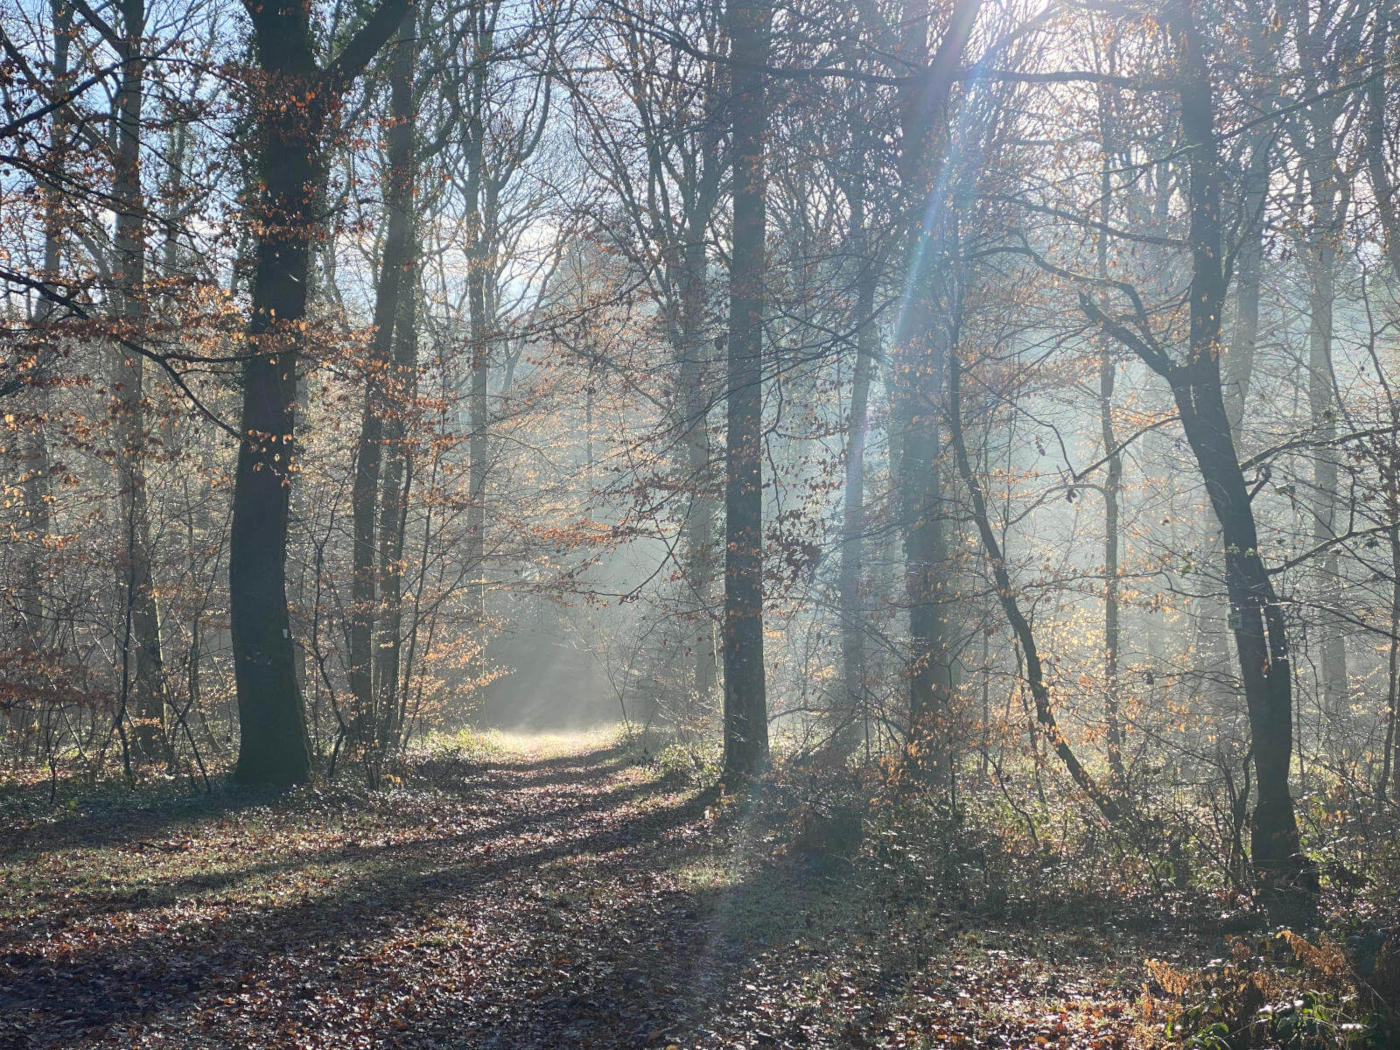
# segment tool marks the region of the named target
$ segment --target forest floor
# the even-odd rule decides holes
[[[1059,910],[1016,921],[939,907],[845,870],[818,867],[740,813],[716,816],[715,795],[675,785],[608,739],[587,737],[579,747],[525,744],[492,755],[426,760],[397,786],[371,793],[330,785],[274,799],[222,789],[201,797],[127,798],[8,816],[0,831],[0,1050],[22,1047],[402,1047],[515,1048],[924,1047],[1134,1047],[1144,957],[1201,956],[1180,928]]]

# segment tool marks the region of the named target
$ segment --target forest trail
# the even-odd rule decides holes
[[[710,797],[668,784],[617,745],[592,738],[585,749],[559,753],[522,741],[520,751],[483,763],[443,757],[422,762],[409,783],[365,796],[326,786],[269,803],[230,793],[139,809],[130,801],[9,825],[0,839],[0,1047],[458,1047],[462,1048],[871,1047],[1129,1047],[1142,946],[1123,931],[1050,924],[998,929],[871,895],[792,856],[741,816],[715,822]]]

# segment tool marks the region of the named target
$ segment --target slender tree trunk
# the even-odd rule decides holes
[[[1383,800],[1389,797],[1400,798],[1400,746],[1400,501],[1397,497],[1397,476],[1400,472],[1400,457],[1393,457],[1391,461],[1388,500],[1391,526],[1388,535],[1391,558],[1392,587],[1389,624],[1390,638],[1388,647],[1387,700],[1385,716],[1385,733],[1378,793]]]
[[[405,276],[410,263],[414,168],[412,111],[414,30],[411,17],[405,19],[394,42],[384,192],[386,227],[374,313],[374,334],[366,374],[366,392],[352,490],[353,535],[348,684],[359,714],[377,724],[373,672],[375,621],[378,608],[376,529],[386,413],[391,412],[385,390],[392,382],[389,372],[401,297],[414,294]]]
[[[1258,338],[1263,254],[1263,211],[1269,188],[1271,141],[1270,136],[1260,134],[1251,143],[1245,174],[1242,198],[1244,231],[1235,264],[1236,304],[1232,337],[1225,356],[1225,401],[1232,434],[1237,444],[1251,382]]]
[[[1313,227],[1308,248],[1310,273],[1308,397],[1314,441],[1312,501],[1313,543],[1320,545],[1336,537],[1338,462],[1334,442],[1337,431],[1337,411],[1333,388],[1332,347],[1336,264],[1334,167],[1327,164],[1325,172],[1313,171]],[[1320,612],[1316,619],[1320,639],[1323,739],[1329,746],[1342,726],[1347,702],[1347,670],[1345,644],[1337,609],[1342,600],[1339,557],[1335,545],[1322,554],[1317,572]],[[1330,129],[1319,129],[1319,133],[1330,133]]]
[[[141,762],[165,757],[166,745],[164,729],[166,691],[157,603],[153,578],[145,456],[145,413],[142,356],[118,344],[116,373],[117,465],[123,540],[122,589],[129,612],[130,636],[124,632],[123,645],[133,647],[122,659],[130,671],[134,756]],[[135,344],[144,342],[148,311],[145,283],[145,208],[141,176],[141,126],[144,90],[144,62],[141,57],[146,14],[143,0],[122,0],[122,75],[116,99],[117,149],[114,165],[113,194],[115,209],[115,298],[122,340]]]
[[[403,626],[403,599],[404,551],[412,467],[408,423],[417,389],[417,341],[416,237],[411,236],[410,262],[401,301],[395,344],[393,411],[386,428],[387,461],[385,466],[379,528],[382,590],[380,598],[382,613],[376,672],[381,750],[387,753],[401,746],[405,729],[400,718],[403,706],[399,688],[408,686],[400,681]]]
[[[1119,697],[1119,674],[1121,643],[1119,561],[1120,529],[1120,508],[1123,468],[1113,421],[1113,401],[1116,382],[1116,359],[1109,341],[1105,340],[1100,356],[1099,397],[1100,429],[1106,463],[1106,474],[1103,487],[1104,509],[1104,566],[1105,582],[1104,615],[1106,749],[1110,772],[1120,788],[1125,778],[1122,757],[1123,736]],[[1100,172],[1100,191],[1105,226],[1112,225],[1112,166],[1116,157],[1113,124],[1115,98],[1101,88],[1099,108],[1102,162]],[[1106,233],[1098,236],[1096,264],[1100,280],[1108,277],[1108,238]],[[1114,51],[1109,50],[1109,72],[1116,72]]]
[[[680,401],[683,413],[685,468],[693,495],[684,524],[686,547],[686,586],[695,608],[693,639],[693,691],[702,708],[713,694],[717,677],[711,600],[714,572],[714,535],[715,501],[712,495],[711,445],[707,419],[712,394],[709,386],[711,344],[705,333],[706,271],[707,262],[704,235],[709,216],[691,223],[682,256],[681,292]]]
[[[1103,490],[1105,510],[1104,527],[1105,596],[1104,602],[1105,674],[1105,699],[1107,756],[1112,775],[1121,783],[1124,776],[1122,755],[1123,733],[1119,693],[1121,640],[1119,563],[1120,525],[1120,502],[1122,486],[1122,458],[1116,451],[1117,441],[1112,418],[1112,408],[1116,374],[1116,363],[1111,352],[1105,347],[1100,360],[1100,419],[1102,439],[1108,455],[1107,469]]]
[[[21,489],[30,553],[24,563],[20,602],[28,644],[36,654],[47,647],[48,633],[45,605],[45,538],[51,532],[50,495],[50,463],[46,433],[50,404],[47,381],[40,375],[36,387],[36,421],[24,436],[23,452],[25,467]],[[44,281],[55,282],[61,277],[64,226],[62,181],[68,149],[68,106],[62,106],[53,113],[50,145],[54,180],[44,183]],[[50,0],[53,56],[52,69],[54,94],[60,96],[72,86],[69,59],[73,20],[72,9],[64,0]],[[36,310],[36,328],[43,332],[55,309],[51,300],[41,297]]]
[[[1220,209],[1222,189],[1214,121],[1214,94],[1202,32],[1195,22],[1195,5],[1189,0],[1173,10],[1173,32],[1181,45],[1180,112],[1189,176],[1189,241],[1192,251],[1188,356],[1184,363],[1173,362],[1166,351],[1105,316],[1087,297],[1081,299],[1087,311],[1169,382],[1183,427],[1223,535],[1230,613],[1250,724],[1257,793],[1251,828],[1251,846],[1256,873],[1270,911],[1283,920],[1306,915],[1315,907],[1318,881],[1316,868],[1302,852],[1289,781],[1293,734],[1290,648],[1284,614],[1259,550],[1258,535],[1249,489],[1235,449],[1223,398],[1218,351],[1222,311],[1227,289]]]
[[[470,327],[473,346],[469,405],[471,417],[471,429],[469,441],[469,504],[467,514],[466,558],[473,571],[470,606],[475,624],[484,643],[486,619],[486,549],[488,458],[490,356],[489,351],[489,327],[484,316],[486,308],[481,276],[468,275],[468,298],[471,315]],[[483,261],[470,264],[474,272],[484,265]]]
[[[843,709],[838,713],[846,727],[841,737],[852,741],[865,705],[865,610],[863,597],[865,516],[864,469],[869,394],[875,357],[879,349],[879,328],[874,316],[878,269],[870,251],[863,187],[849,194],[853,253],[860,270],[857,280],[856,313],[856,355],[849,413],[844,476],[842,533],[838,593],[842,628],[841,639],[843,683]]]
[[[490,262],[487,215],[483,203],[486,188],[484,107],[489,78],[485,57],[492,45],[492,35],[488,29],[477,42],[479,57],[471,70],[470,107],[466,120],[466,144],[468,172],[464,195],[468,216],[468,258],[467,291],[472,349],[470,383],[469,493],[466,556],[474,574],[470,606],[479,634],[479,640],[484,644],[487,613],[485,575],[486,551],[489,413],[490,345],[495,318],[488,316],[487,272]]]
[[[1189,156],[1189,238],[1193,252],[1193,276],[1191,286],[1189,360],[1169,375],[1185,434],[1196,458],[1223,535],[1229,599],[1252,736],[1257,798],[1252,818],[1251,845],[1254,864],[1272,907],[1281,912],[1304,912],[1316,904],[1317,872],[1302,852],[1289,781],[1292,747],[1292,673],[1289,642],[1283,611],[1261,557],[1253,508],[1223,402],[1217,351],[1226,285],[1220,213],[1221,183],[1214,126],[1214,96],[1201,30],[1195,25],[1193,5],[1187,3],[1181,35],[1183,46],[1181,121]]]
[[[1400,200],[1387,160],[1387,135],[1392,123],[1387,107],[1387,77],[1378,75],[1370,78],[1367,88],[1365,155],[1368,175],[1383,231],[1385,251],[1393,277],[1400,279]],[[1390,460],[1387,496],[1391,521],[1390,538],[1393,578],[1385,748],[1380,791],[1382,797],[1400,798],[1400,630],[1400,454]],[[1390,43],[1391,19],[1390,5],[1380,4],[1376,6],[1369,58],[1372,70],[1385,70]],[[1392,426],[1400,430],[1400,417],[1393,398],[1390,403]]]
[[[1365,149],[1367,171],[1376,203],[1376,210],[1384,235],[1384,248],[1393,273],[1400,279],[1400,194],[1388,163],[1388,137],[1393,127],[1393,110],[1388,104],[1387,85],[1392,79],[1381,74],[1368,77]],[[1369,68],[1379,71],[1387,69],[1391,34],[1393,30],[1391,4],[1381,3],[1375,6]]]
[[[763,331],[766,254],[766,181],[765,148],[767,117],[763,69],[769,57],[773,11],[770,0],[729,0],[726,16],[730,42],[733,175],[733,221],[727,354],[726,517],[725,600],[723,631],[724,675],[724,765],[727,776],[742,778],[758,773],[768,762],[768,739],[763,627],[763,495],[762,472]]]
[[[1005,565],[1005,558],[992,525],[982,490],[972,469],[961,418],[960,386],[961,366],[954,351],[950,355],[949,434],[954,460],[970,496],[973,516],[992,573],[998,599],[1018,644],[1024,661],[1025,677],[1035,707],[1035,724],[1079,787],[1110,823],[1125,824],[1127,818],[1119,803],[1103,789],[1083,766],[1058,725],[1032,627],[1021,608]]]

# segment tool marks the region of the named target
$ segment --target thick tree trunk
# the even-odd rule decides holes
[[[117,460],[123,558],[121,580],[126,607],[122,642],[124,699],[129,695],[128,713],[133,725],[133,751],[139,761],[165,758],[166,742],[164,729],[166,690],[151,554],[148,498],[144,451],[146,441],[142,356],[119,344],[115,379]],[[115,209],[115,301],[122,339],[135,345],[144,342],[148,310],[145,288],[145,208],[141,177],[141,126],[144,90],[144,62],[141,57],[145,20],[144,0],[122,0],[122,75],[115,103],[117,149],[114,163],[113,194]]]
[[[298,683],[286,591],[285,566],[294,447],[296,373],[299,363],[311,246],[317,222],[311,209],[324,176],[321,137],[326,115],[312,49],[311,29],[300,3],[264,7],[253,17],[265,82],[261,89],[261,220],[265,225],[258,238],[246,359],[243,368],[243,402],[231,524],[229,577],[234,664],[240,720],[240,750],[234,777],[242,783],[284,785],[306,781],[312,772],[303,697]]]
[[[763,497],[762,472],[763,318],[765,301],[766,205],[765,147],[767,116],[763,68],[768,62],[773,11],[769,0],[729,0],[726,16],[731,48],[731,98],[734,199],[727,354],[726,517],[725,600],[723,629],[724,679],[724,765],[727,776],[742,778],[758,773],[768,762],[768,738],[763,626]]]
[[[286,593],[285,561],[295,457],[294,434],[297,373],[304,330],[311,249],[318,226],[315,209],[325,178],[322,135],[341,90],[361,71],[403,19],[409,0],[381,0],[326,72],[316,66],[309,8],[298,0],[256,4],[246,4],[253,24],[263,81],[258,85],[262,192],[256,217],[260,220],[243,377],[243,404],[234,490],[229,563],[230,613],[240,726],[240,751],[234,777],[244,783],[283,786],[309,779],[311,758]]]
[[[946,326],[939,318],[940,241],[948,215],[936,177],[944,162],[943,110],[980,6],[976,0],[959,0],[936,53],[929,55],[930,8],[927,0],[908,0],[904,7],[902,59],[912,70],[898,89],[902,133],[898,166],[906,233],[904,294],[895,330],[893,429],[899,433],[899,520],[904,550],[910,638],[909,671],[910,739],[923,771],[936,781],[949,769],[947,710],[954,685],[953,659],[948,644],[945,603],[949,590],[943,495],[941,414],[944,409]]]

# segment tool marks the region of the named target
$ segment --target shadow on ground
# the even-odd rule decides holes
[[[738,811],[718,830],[707,811],[713,797],[668,787],[611,745],[575,756],[436,766],[401,790],[352,801],[313,793],[270,803],[266,798],[217,802],[62,819],[7,851],[0,913],[0,1047],[167,1046],[555,1048],[560,1047],[861,1046],[884,1025],[911,979],[940,948],[941,929],[902,925],[897,906],[774,849],[773,834]]]
[[[739,961],[715,933],[712,892],[681,890],[672,873],[716,848],[699,793],[666,791],[613,746],[589,753],[543,760],[489,762],[431,790],[405,790],[362,810],[322,811],[312,798],[270,804],[266,797],[227,796],[198,804],[81,815],[46,826],[8,846],[6,882],[24,896],[10,901],[0,942],[0,1046],[91,1046],[136,1044],[217,1045],[238,1029],[260,1045],[351,1045],[367,1036],[378,1045],[534,1046],[608,1044],[676,1033],[724,985],[723,972]]]

